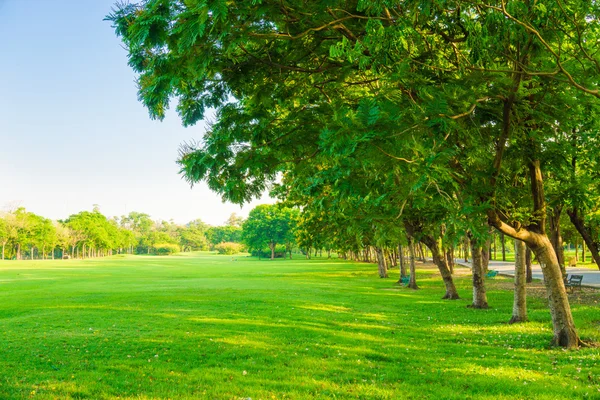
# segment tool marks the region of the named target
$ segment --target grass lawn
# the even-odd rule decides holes
[[[165,257],[134,256],[86,261],[7,261],[0,264],[0,399],[38,398],[43,399],[421,399],[531,399],[600,398],[600,349],[595,347],[574,351],[547,348],[551,338],[550,316],[539,288],[529,298],[530,323],[508,326],[512,307],[512,283],[504,277],[489,281],[489,310],[470,310],[471,282],[466,270],[458,270],[457,285],[463,300],[442,301],[443,285],[437,272],[423,265],[418,274],[419,291],[396,287],[397,272],[392,270],[392,279],[377,279],[376,266],[323,259],[272,261],[199,254]],[[589,289],[571,298],[573,313],[582,338],[600,343],[600,293]]]

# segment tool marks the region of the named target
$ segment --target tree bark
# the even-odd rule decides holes
[[[446,289],[446,293],[443,297],[443,299],[451,299],[449,300],[459,299],[459,296],[453,281],[452,275],[450,271],[446,262],[445,256],[440,252],[437,242],[432,236],[428,235],[424,235],[421,239],[424,244],[428,247],[432,254],[434,264],[437,266],[439,271],[442,276]]]
[[[399,244],[398,247],[399,258],[400,270],[400,276],[401,278],[406,277],[406,266],[404,258],[403,249],[402,245]],[[399,282],[401,281],[400,279]]]
[[[506,261],[506,257],[505,240],[504,233],[500,232],[501,251],[502,255],[502,261]]]
[[[525,255],[526,271],[526,283],[530,283],[533,281],[532,272],[532,254],[531,250],[528,246],[526,249]]]
[[[560,266],[563,277],[567,276],[565,262],[563,245],[560,230],[560,218],[562,211],[562,205],[556,205],[550,212],[549,218],[550,232],[550,239],[557,256],[558,261]]]
[[[416,272],[415,261],[414,240],[411,238],[408,239],[409,257],[409,263],[410,273],[408,287],[414,290],[418,290],[418,286],[416,282]]]
[[[377,257],[378,269],[379,277],[382,278],[388,278],[387,269],[385,263],[385,259],[383,254],[383,250],[379,247],[376,247],[375,249]]]
[[[553,344],[568,348],[576,348],[580,346],[581,342],[577,334],[557,257],[551,242],[545,232],[546,214],[546,207],[543,186],[543,181],[539,160],[531,159],[529,163],[531,190],[534,210],[538,216],[537,220],[533,222],[526,228],[519,225],[512,226],[505,223],[494,209],[488,209],[488,221],[501,232],[514,238],[524,241],[531,249],[536,256],[542,270],[553,324]]]
[[[570,220],[577,230],[590,251],[593,260],[600,270],[600,242],[593,240],[593,231],[590,227],[585,224],[584,218],[581,214],[581,209],[575,208],[571,210],[567,210]],[[576,260],[577,258],[577,242],[576,244]]]
[[[489,270],[489,264],[491,252],[491,236],[488,236],[487,240],[482,248],[482,261],[483,273],[485,276]]]
[[[528,321],[527,313],[526,300],[526,246],[524,242],[515,239],[515,270],[514,293],[513,312],[512,317],[509,322],[509,324]]]
[[[488,305],[484,280],[483,266],[482,251],[482,247],[478,244],[476,239],[471,238],[472,270],[473,292],[473,301],[471,307],[479,309],[488,309]]]
[[[275,246],[276,246],[274,242],[270,242],[269,245],[269,246],[271,250],[271,260],[274,260],[275,256]]]
[[[419,243],[417,247],[419,252],[419,257],[421,262],[425,262],[425,257],[422,245]]]

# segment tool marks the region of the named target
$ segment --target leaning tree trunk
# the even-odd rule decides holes
[[[512,317],[509,322],[509,324],[520,322],[524,322],[528,320],[527,314],[526,299],[526,247],[525,242],[515,239],[515,272],[514,293],[513,312]]]
[[[586,226],[581,211],[577,208],[570,210],[566,210],[572,223],[580,234],[584,241],[586,243],[594,261],[600,270],[600,243],[594,241],[590,227]],[[576,246],[576,253],[577,251],[577,244]]]
[[[543,180],[539,160],[529,160],[530,179],[534,209],[537,213],[538,219],[525,228],[516,229],[514,226],[506,224],[495,210],[489,208],[488,213],[489,220],[496,228],[514,238],[525,241],[536,256],[542,270],[553,326],[553,344],[567,348],[578,348],[582,343],[577,334],[563,279],[557,257],[551,242],[545,232],[546,220],[546,213],[540,211],[545,209],[545,200],[543,188]]]
[[[388,278],[387,269],[385,263],[385,259],[383,254],[383,250],[379,247],[376,247],[375,249],[377,257],[378,269],[379,277],[382,278]]]
[[[554,332],[553,344],[569,348],[577,348],[581,343],[576,331],[563,279],[555,252],[550,241],[546,235],[540,235],[536,239],[536,243],[531,246],[533,251],[536,255],[542,269],[553,322]]]
[[[482,248],[475,239],[471,239],[472,268],[473,294],[473,302],[471,306],[472,308],[483,309],[487,309],[488,305],[485,287],[484,278],[483,265]]]
[[[408,287],[415,290],[418,290],[418,286],[416,282],[416,275],[415,258],[414,241],[411,237],[408,241],[409,257],[409,263],[410,273]]]
[[[459,296],[453,281],[451,272],[446,262],[445,256],[440,252],[437,242],[432,236],[428,235],[424,235],[421,240],[424,244],[428,247],[432,254],[434,264],[437,266],[439,271],[442,276],[445,285],[446,291],[445,296],[444,294],[443,299],[451,299],[449,300],[459,299]]]

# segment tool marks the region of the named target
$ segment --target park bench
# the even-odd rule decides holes
[[[570,289],[571,294],[573,292],[574,288],[579,288],[581,291],[581,286],[583,278],[583,275],[571,275],[570,277],[568,274],[566,278],[565,276],[565,287],[569,289]]]
[[[487,278],[495,278],[497,276],[498,272],[499,271],[491,270],[487,272],[486,277]]]

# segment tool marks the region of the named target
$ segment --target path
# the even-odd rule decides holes
[[[600,270],[594,270],[586,268],[567,267],[567,273],[570,275],[575,274],[583,276],[582,286],[600,288]],[[489,265],[489,270],[496,270],[499,274],[511,276],[514,276],[514,262],[507,262],[490,260]],[[538,279],[543,279],[541,268],[538,264],[533,264],[532,271],[533,278]],[[464,262],[464,259],[455,259],[456,264],[465,266],[471,268],[471,262]]]

